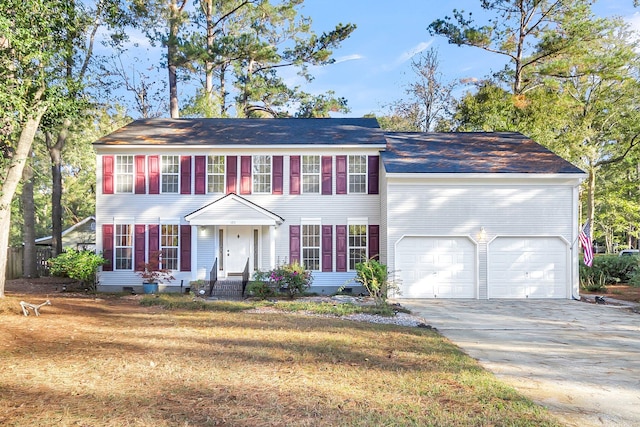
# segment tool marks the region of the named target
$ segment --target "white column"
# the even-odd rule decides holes
[[[198,254],[198,226],[191,226],[191,281],[197,280],[198,264],[197,266]]]
[[[269,260],[270,266],[269,264],[269,269],[271,269],[275,268],[276,264],[276,253],[275,255],[276,247],[276,237],[277,231],[275,226],[271,225],[270,227],[269,225],[269,239],[270,251],[269,249],[270,255]]]

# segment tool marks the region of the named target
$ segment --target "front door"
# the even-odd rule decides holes
[[[252,226],[228,226],[226,229],[225,272],[227,276],[232,275],[241,275],[244,269],[248,259],[251,264],[251,250]]]

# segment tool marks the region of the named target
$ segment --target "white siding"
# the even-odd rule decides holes
[[[395,270],[397,265],[395,246],[403,236],[466,236],[478,244],[478,298],[487,298],[488,278],[492,275],[487,270],[487,243],[497,236],[545,236],[561,238],[570,243],[575,234],[574,225],[575,186],[553,181],[544,182],[531,180],[515,184],[506,179],[490,179],[465,182],[461,180],[402,180],[393,178],[388,182],[386,199],[387,233],[387,259],[390,270]],[[481,237],[481,228],[485,231]]]

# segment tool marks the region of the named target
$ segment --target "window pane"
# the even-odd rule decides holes
[[[320,225],[312,225],[306,224],[302,226],[301,246],[302,252],[302,264],[309,270],[320,270],[320,243],[321,239],[320,232]]]
[[[116,172],[116,192],[121,193],[129,193],[133,192],[134,172],[134,160],[133,156],[124,156],[118,155],[116,158],[116,164],[115,168]]]
[[[367,226],[362,224],[358,224],[356,225],[349,225],[348,247],[349,255],[349,269],[354,271],[356,263],[365,262],[367,259]]]
[[[320,174],[321,170],[320,160],[320,156],[302,156],[302,179],[303,187],[302,189],[303,193],[320,193],[320,186],[321,178]]]
[[[179,185],[179,156],[161,156],[161,181],[162,193],[178,193]]]
[[[179,237],[178,233],[179,227],[178,225],[162,225],[161,229],[160,244],[160,249],[162,254],[161,261],[161,268],[174,270],[178,268],[178,251]]]
[[[114,247],[115,251],[115,270],[131,270],[132,268],[133,241],[132,234],[132,226],[125,224],[115,224],[115,243]]]
[[[362,155],[358,156],[348,156],[348,171],[349,193],[367,193],[366,185],[367,171],[366,156]]]
[[[225,193],[225,156],[208,156],[207,165],[207,193]]]
[[[263,156],[259,155],[257,156],[253,156],[252,161],[253,183],[253,193],[271,193],[271,156]]]

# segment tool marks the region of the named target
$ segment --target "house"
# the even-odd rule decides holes
[[[88,250],[93,251],[95,250],[96,234],[96,221],[95,216],[89,216],[80,221],[62,232],[62,245],[64,249]],[[38,246],[52,246],[52,236],[46,236],[35,240],[35,244]]]
[[[151,254],[161,250],[163,266],[174,270],[175,281],[164,289],[171,290],[189,281],[228,278],[298,260],[314,273],[313,292],[330,294],[355,277],[354,264],[375,256],[386,264],[399,285],[402,298],[575,298],[578,294],[578,190],[585,173],[535,142],[519,133],[384,133],[373,119],[149,119],[136,121],[93,143],[97,153],[97,189],[96,212],[98,249],[109,260],[100,273],[100,289],[105,291],[142,286],[136,270]]]

